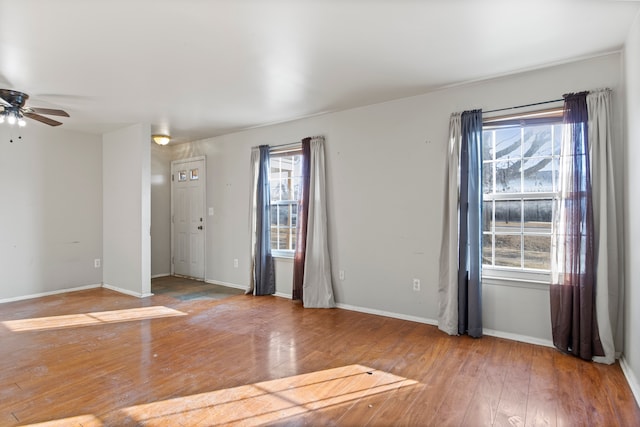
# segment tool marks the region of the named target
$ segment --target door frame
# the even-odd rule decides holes
[[[171,191],[170,198],[170,219],[171,229],[170,272],[171,276],[175,275],[174,253],[175,253],[174,230],[174,187],[173,183],[175,178],[175,167],[180,164],[196,161],[203,161],[203,169],[201,173],[203,198],[202,209],[203,210],[202,215],[204,228],[203,245],[204,243],[203,254],[203,276],[202,280],[206,282],[207,264],[207,218],[206,214],[207,208],[206,175],[206,156],[197,156],[188,158],[175,160],[171,161],[171,182],[170,187]]]

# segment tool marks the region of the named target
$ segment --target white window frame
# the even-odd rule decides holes
[[[551,284],[551,271],[543,270],[502,266],[491,266],[482,264],[482,278],[484,283],[506,285],[521,287],[538,287]],[[551,109],[531,112],[515,115],[504,116],[484,119],[483,132],[494,129],[519,126],[522,132],[523,127],[545,124],[561,123],[561,108]],[[554,207],[559,194],[556,181],[554,184],[554,191],[548,192],[495,193],[488,195],[483,193],[483,203],[489,201],[511,200],[518,201],[544,199],[551,199]],[[521,219],[520,236],[529,235],[549,235],[549,233],[524,233],[524,223]],[[482,229],[483,239],[485,234],[491,234],[494,238],[496,235],[495,230],[491,230],[489,233],[485,232],[483,225]],[[492,246],[492,257],[495,257],[495,237]],[[495,186],[495,172],[493,172],[493,181]],[[491,161],[490,165],[495,166],[495,161]],[[522,248],[520,256],[525,256]],[[554,152],[551,146],[552,157]],[[486,165],[483,158],[483,167]],[[515,233],[504,233],[512,235]]]
[[[273,147],[270,151],[271,160],[272,160],[278,157],[282,157],[302,155],[302,148],[300,143],[277,147],[279,146]],[[278,258],[286,258],[290,259],[294,258],[295,250],[287,249],[273,249],[273,240],[272,242],[272,256]],[[278,205],[283,206],[292,205],[297,203],[298,211],[300,208],[300,200],[287,200],[285,201],[271,201],[271,205]],[[292,227],[293,232],[297,234],[297,227]],[[268,175],[271,177],[271,170]],[[296,217],[296,225],[298,219]],[[296,176],[292,176],[293,179]],[[271,178],[270,180],[270,186],[271,184]]]

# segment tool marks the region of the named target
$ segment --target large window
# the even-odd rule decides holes
[[[301,192],[302,151],[273,152],[270,155],[270,186],[271,208],[271,246],[274,256],[293,256],[296,246],[296,231],[299,203]]]
[[[490,275],[524,277],[528,274],[549,273],[553,211],[558,189],[558,172],[562,127],[562,120],[556,112],[529,119],[508,118],[501,120],[486,120],[483,129],[483,242],[482,255],[484,272]]]

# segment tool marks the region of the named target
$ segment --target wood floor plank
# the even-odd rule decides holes
[[[547,348],[490,337],[479,339],[447,336],[433,326],[344,310],[310,310],[283,298],[233,295],[220,299],[225,290],[185,279],[161,278],[162,292],[141,300],[104,289],[87,290],[0,305],[0,426],[35,425],[133,426],[144,425],[299,425],[372,426],[511,425],[544,426],[583,425],[640,425],[640,412],[618,364],[607,366],[588,363]],[[149,312],[165,313],[167,317],[141,318]],[[95,313],[117,311],[104,317]],[[177,311],[185,315],[168,315]]]
[[[506,358],[508,354],[508,348],[509,344],[504,340],[495,339],[488,345],[484,345],[490,350],[485,357],[485,364],[471,402],[469,403],[462,425],[492,426],[495,420],[496,415],[502,392],[506,375]]]
[[[607,395],[615,409],[620,425],[624,426],[637,424],[640,419],[640,407],[636,404],[634,405],[633,394],[629,393],[630,387],[625,378],[622,369],[611,369],[607,366],[598,366],[606,391],[604,393]],[[615,364],[619,367],[619,361]]]
[[[510,350],[507,358],[506,375],[494,424],[498,426],[525,426],[527,398],[529,391],[529,385],[531,373],[531,359],[532,346],[520,343],[515,343],[510,346]]]
[[[553,354],[554,350],[533,345],[532,354],[531,373],[529,387],[529,393],[527,397],[527,404],[525,425],[538,427],[547,426],[553,427],[557,425],[557,399],[558,379],[554,371],[553,358]]]

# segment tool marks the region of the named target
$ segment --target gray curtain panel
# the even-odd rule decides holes
[[[443,204],[443,217],[441,247],[439,262],[439,275],[438,298],[439,311],[438,316],[438,328],[449,335],[458,335],[458,285],[457,278],[458,266],[457,262],[458,256],[458,225],[459,193],[459,164],[460,160],[459,151],[461,143],[461,113],[453,113],[450,118],[449,129],[449,141],[445,164],[445,184]]]
[[[611,128],[612,114],[610,89],[591,91],[587,97],[589,124],[588,134],[589,148],[591,156],[592,193],[594,217],[594,235],[596,275],[595,281],[597,289],[596,296],[596,309],[598,328],[605,355],[604,357],[594,357],[593,361],[609,364],[614,363],[617,354],[622,350],[623,324],[624,276],[620,256],[623,237],[621,228],[622,220],[618,221],[618,208],[619,199],[615,188],[613,142]]]

